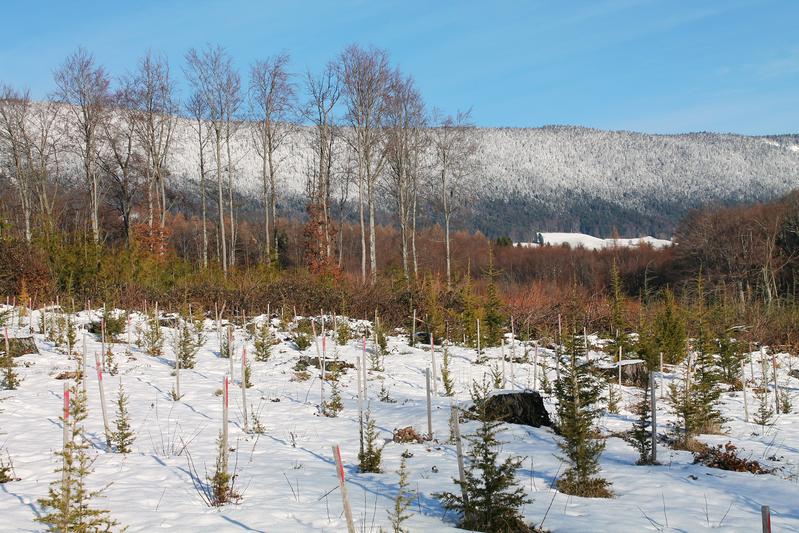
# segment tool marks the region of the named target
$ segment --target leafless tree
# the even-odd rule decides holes
[[[25,240],[31,243],[32,235],[31,225],[33,194],[33,178],[30,171],[31,167],[28,156],[29,146],[27,140],[28,134],[27,130],[31,108],[31,103],[28,91],[21,93],[8,86],[3,86],[0,90],[0,146],[3,150],[4,154],[0,161],[4,162],[8,174],[17,187],[23,217]]]
[[[387,100],[385,119],[387,166],[387,182],[391,197],[395,204],[400,230],[400,241],[404,276],[407,281],[410,277],[410,268],[409,264],[412,254],[414,277],[417,272],[415,245],[415,231],[417,198],[422,156],[426,147],[426,120],[423,100],[411,77],[405,77],[397,70],[392,77]]]
[[[208,123],[208,108],[205,100],[199,92],[194,92],[186,103],[186,109],[189,116],[192,120],[192,126],[197,135],[197,143],[199,158],[200,193],[201,205],[202,237],[202,250],[201,254],[203,267],[207,267],[208,263],[207,207],[206,200],[206,150],[211,134]]]
[[[231,130],[230,123],[238,106],[240,79],[232,64],[231,58],[222,47],[209,45],[202,52],[192,48],[186,55],[187,67],[186,74],[190,83],[205,102],[213,134],[218,196],[219,235],[221,247],[220,256],[224,273],[227,274],[229,261],[228,255],[224,214],[222,151],[223,143],[230,140]],[[232,191],[229,191],[229,203],[231,219],[231,235],[235,235],[232,227],[234,220]],[[232,176],[230,161],[228,161],[228,182],[232,186]],[[231,241],[231,252],[235,249]],[[228,159],[230,154],[228,141]]]
[[[476,163],[475,156],[477,149],[473,126],[470,122],[470,112],[458,112],[453,116],[434,112],[435,124],[432,134],[436,182],[440,201],[439,207],[444,219],[447,287],[451,287],[451,261],[450,228],[452,215],[462,207],[470,189],[469,178]]]
[[[148,213],[148,223],[151,229],[155,227],[156,219],[160,230],[164,227],[166,211],[165,179],[168,173],[167,162],[172,142],[179,107],[174,95],[174,84],[171,78],[168,60],[163,56],[148,51],[139,61],[137,70],[128,82],[127,98],[135,112],[133,116],[136,133],[144,154],[146,163],[144,170],[147,183]]]
[[[95,243],[99,243],[100,238],[99,215],[99,182],[96,161],[98,134],[98,127],[107,108],[109,97],[109,79],[103,67],[96,65],[93,55],[81,47],[67,58],[60,68],[55,71],[54,78],[57,87],[56,98],[61,102],[68,105],[68,113],[71,117],[76,131],[74,137],[75,145],[81,157],[84,175],[89,189],[92,233]]]
[[[358,157],[359,207],[361,221],[362,261],[362,279],[366,281],[366,249],[363,210],[363,200],[366,199],[369,219],[369,249],[371,282],[375,282],[377,278],[377,269],[375,225],[375,196],[377,181],[382,171],[385,161],[385,147],[383,125],[386,96],[391,78],[391,73],[387,51],[375,48],[363,48],[357,44],[347,47],[340,57],[340,69],[347,109],[347,117],[351,131],[351,143]]]
[[[255,122],[253,133],[255,150],[262,162],[261,174],[263,189],[265,245],[265,259],[268,264],[272,257],[278,258],[276,221],[277,176],[280,163],[278,151],[292,130],[291,118],[294,108],[295,89],[288,71],[289,56],[285,53],[252,64],[249,91],[250,104]]]
[[[304,118],[314,126],[311,140],[314,156],[307,172],[307,189],[309,200],[308,208],[310,223],[318,228],[314,231],[317,248],[314,255],[317,261],[329,262],[332,256],[332,245],[330,204],[334,162],[335,122],[334,110],[341,95],[341,83],[335,65],[329,64],[319,76],[308,72],[306,76],[306,91],[308,95],[308,102],[302,111]]]
[[[146,172],[150,171],[149,161],[145,164],[138,144],[139,136],[137,130],[139,126],[135,101],[135,86],[125,82],[122,87],[112,95],[112,112],[104,114],[99,129],[101,142],[98,143],[97,163],[110,184],[110,198],[122,217],[125,240],[130,243],[132,238],[131,214],[135,197],[139,191],[139,174],[143,166]],[[147,189],[151,189],[149,182]]]

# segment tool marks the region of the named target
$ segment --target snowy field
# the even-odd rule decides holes
[[[444,512],[432,493],[456,489],[451,480],[457,476],[456,447],[449,442],[450,403],[469,404],[468,383],[499,367],[500,348],[488,350],[489,364],[475,365],[476,351],[452,345],[450,369],[455,380],[455,398],[444,397],[440,380],[433,401],[433,443],[399,444],[391,441],[393,429],[412,426],[421,434],[427,431],[425,373],[432,359],[429,347],[408,347],[407,337],[390,336],[383,371],[368,371],[368,401],[384,444],[381,474],[358,473],[358,420],[356,372],[349,369],[341,378],[344,410],[335,418],[319,416],[320,382],[317,369],[307,381],[296,381],[294,367],[300,353],[276,320],[271,321],[279,341],[268,362],[253,362],[252,385],[246,397],[267,430],[263,435],[244,433],[240,388],[231,387],[230,429],[231,464],[236,464],[242,502],[219,509],[206,507],[193,486],[188,453],[201,473],[213,468],[223,406],[218,394],[230,361],[219,357],[219,342],[213,321],[206,321],[207,341],[198,354],[194,370],[181,370],[181,401],[172,401],[174,355],[167,339],[164,357],[150,357],[133,345],[128,358],[125,343],[113,346],[120,373],[104,378],[111,420],[120,379],[125,388],[137,437],[128,456],[109,452],[104,442],[97,375],[89,371],[89,417],[86,424],[96,458],[90,488],[109,487],[95,505],[105,508],[130,531],[346,531],[331,445],[340,443],[356,527],[360,531],[376,532],[391,527],[385,510],[393,506],[401,454],[408,449],[411,487],[416,493],[407,527],[411,531],[454,531],[455,517]],[[613,500],[569,497],[552,489],[554,480],[565,467],[558,458],[557,437],[551,429],[507,424],[502,432],[503,453],[525,456],[518,480],[534,501],[522,510],[527,520],[555,532],[588,532],[688,531],[760,532],[760,506],[771,505],[774,532],[799,531],[799,415],[781,415],[765,430],[744,421],[741,392],[722,395],[726,434],[701,437],[706,443],[734,442],[741,454],[776,470],[764,475],[723,471],[693,464],[692,454],[659,446],[659,466],[636,466],[637,452],[623,439],[610,435],[601,462],[603,476],[612,483]],[[22,382],[18,390],[0,392],[0,448],[12,458],[18,480],[0,485],[0,531],[39,531],[37,499],[45,495],[59,462],[53,452],[61,447],[62,381],[55,379],[58,374],[75,369],[75,363],[36,332],[35,339],[40,353],[16,358]],[[629,429],[634,418],[629,409],[639,389],[624,388],[621,414],[604,416],[599,424],[606,435]],[[529,364],[514,364],[512,381],[509,362],[505,364],[506,388],[533,388],[532,347]],[[327,342],[327,356],[353,363],[362,353],[359,337],[343,347]],[[780,387],[795,396],[798,381],[787,376],[792,363],[790,355],[779,354]],[[253,348],[242,329],[235,331],[234,381],[239,384],[241,347]],[[659,401],[657,416],[661,435],[669,432],[672,417],[666,401]],[[99,339],[89,333],[87,346],[90,356],[101,350]],[[541,349],[538,355],[553,369],[553,352]],[[377,397],[383,387],[396,403],[381,402]],[[472,433],[476,422],[465,422],[461,434]],[[79,313],[78,325],[89,323],[89,313]],[[553,398],[544,397],[548,411],[554,415]],[[666,385],[675,377],[666,373],[658,381]],[[755,410],[750,382],[749,410]],[[517,342],[516,353],[520,357],[526,348]],[[313,342],[304,354],[316,356]],[[181,440],[187,443],[188,454],[179,450]],[[143,317],[134,316],[134,329]]]

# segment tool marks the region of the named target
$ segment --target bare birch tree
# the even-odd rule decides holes
[[[227,274],[229,261],[226,237],[226,230],[224,208],[222,150],[223,145],[230,137],[230,122],[238,105],[238,94],[240,79],[232,64],[231,58],[222,47],[209,45],[202,52],[192,48],[186,55],[188,66],[186,73],[188,80],[205,102],[213,134],[218,199],[219,235],[221,247],[219,255],[225,275]],[[228,167],[228,182],[232,185],[232,178]],[[232,191],[229,197],[232,216]],[[234,222],[231,215],[231,227]]]
[[[440,203],[439,207],[444,220],[446,267],[447,288],[451,288],[451,254],[450,231],[452,215],[462,207],[470,189],[468,179],[475,165],[475,156],[477,149],[473,126],[470,122],[470,112],[459,112],[455,116],[435,114],[435,126],[432,131],[432,139],[434,155],[436,188],[438,189]]]
[[[362,280],[366,281],[366,249],[363,213],[363,201],[366,200],[369,220],[369,251],[371,283],[375,282],[377,277],[376,236],[375,232],[376,218],[375,196],[377,183],[385,162],[385,147],[383,125],[386,96],[391,78],[391,73],[387,52],[381,49],[373,48],[365,49],[356,44],[346,48],[340,57],[340,69],[347,109],[347,117],[351,131],[351,142],[358,158],[359,208],[361,221],[362,261]]]
[[[265,245],[265,262],[270,263],[273,257],[277,259],[277,248],[276,207],[278,171],[280,164],[278,151],[287,139],[292,130],[291,117],[294,107],[295,91],[288,68],[289,57],[286,53],[252,64],[249,91],[250,104],[255,122],[253,132],[253,139],[256,152],[261,160],[261,174],[263,190]]]
[[[199,182],[201,209],[202,239],[202,250],[201,252],[202,264],[205,269],[208,265],[208,250],[206,188],[206,150],[211,134],[208,124],[208,108],[205,100],[199,92],[194,92],[190,98],[186,101],[186,110],[189,116],[192,120],[192,126],[197,135]]]
[[[68,105],[68,114],[72,119],[74,129],[74,144],[82,160],[83,172],[89,190],[92,234],[95,244],[100,242],[99,210],[99,181],[96,160],[98,136],[98,127],[106,110],[109,98],[109,79],[103,67],[96,65],[93,55],[81,47],[67,58],[60,68],[55,71],[54,78],[57,87],[56,98],[61,102]]]
[[[341,81],[334,65],[328,64],[324,71],[318,77],[308,71],[306,77],[306,91],[308,95],[308,101],[302,111],[306,120],[312,124],[313,130],[310,140],[314,155],[307,169],[307,183],[309,226],[313,229],[307,237],[315,241],[313,255],[311,262],[313,266],[329,265],[332,256],[331,187],[333,176],[335,129],[336,125],[334,111],[341,95]]]
[[[32,238],[32,230],[31,226],[33,191],[34,186],[28,156],[27,134],[26,130],[31,110],[31,103],[28,91],[22,93],[8,86],[3,86],[0,90],[0,146],[5,154],[0,160],[6,168],[8,175],[16,186],[19,198],[24,227],[24,235],[26,242],[30,243]]]
[[[135,129],[145,157],[146,165],[144,169],[147,186],[148,208],[148,223],[152,231],[158,229],[160,243],[163,239],[163,232],[167,208],[166,204],[165,183],[168,172],[167,164],[177,118],[178,106],[174,94],[174,83],[170,76],[170,69],[167,59],[160,55],[154,55],[149,50],[139,62],[137,70],[129,83],[129,100],[135,111]]]
[[[387,137],[386,150],[388,166],[387,181],[391,197],[395,204],[400,231],[400,241],[403,272],[406,280],[410,279],[412,245],[415,241],[415,229],[417,196],[422,155],[425,149],[425,128],[426,124],[424,104],[412,78],[404,76],[397,70],[392,77],[385,115],[385,129]],[[414,277],[416,274],[416,261],[413,265]]]
[[[112,97],[113,104],[111,112],[104,114],[99,129],[101,141],[98,145],[97,163],[110,185],[109,196],[115,208],[119,211],[122,218],[125,242],[130,244],[132,236],[131,214],[139,186],[139,173],[142,166],[149,171],[149,165],[144,162],[137,142],[139,138],[137,134],[138,122],[134,99],[135,88],[129,80],[125,80],[122,86]]]

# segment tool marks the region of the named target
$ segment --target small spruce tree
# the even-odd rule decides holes
[[[397,473],[399,477],[398,484],[398,489],[394,500],[394,504],[393,508],[386,511],[390,520],[393,533],[408,533],[408,530],[404,527],[404,523],[412,516],[407,512],[413,501],[413,493],[409,488],[408,472],[405,454],[403,454],[401,460],[400,467]]]
[[[488,385],[484,382],[482,386],[474,382],[472,388],[472,395],[474,406],[472,416],[477,418],[479,424],[475,434],[463,436],[469,443],[469,449],[466,457],[468,464],[465,470],[464,483],[457,479],[452,480],[460,489],[460,494],[446,492],[433,494],[446,509],[457,512],[460,517],[458,527],[463,529],[487,532],[520,532],[533,531],[524,523],[520,510],[523,505],[530,502],[524,491],[516,482],[516,474],[521,465],[522,458],[511,456],[502,461],[498,460],[502,443],[497,438],[497,434],[503,423],[491,419],[486,411]]]
[[[381,471],[380,466],[381,461],[382,449],[378,444],[378,435],[374,419],[371,413],[371,410],[367,410],[365,416],[366,430],[364,434],[365,442],[365,446],[363,452],[359,452],[359,467],[361,472],[379,473]]]
[[[196,356],[198,349],[196,342],[196,334],[187,321],[181,319],[178,327],[172,338],[172,348],[176,358],[179,360],[181,369],[193,369],[196,363]]]
[[[131,452],[131,446],[136,437],[130,423],[130,418],[128,410],[128,397],[124,391],[121,379],[120,380],[116,404],[117,408],[117,413],[111,438],[113,446],[117,453],[127,454]]]
[[[638,465],[652,464],[652,429],[651,406],[649,395],[649,389],[645,388],[635,405],[634,412],[636,416],[631,433],[631,439],[634,446],[639,454],[639,458],[637,462]]]
[[[275,343],[270,328],[269,321],[265,320],[261,325],[256,327],[254,334],[253,341],[256,362],[267,362],[271,355],[271,348]]]
[[[87,416],[85,396],[80,388],[73,386],[70,390],[70,418],[68,422],[62,418],[62,423],[68,423],[71,437],[63,449],[57,452],[61,465],[56,471],[59,475],[50,485],[47,496],[37,500],[44,512],[35,519],[51,531],[64,532],[94,532],[109,531],[119,524],[109,516],[108,510],[97,509],[91,506],[92,501],[101,495],[102,491],[90,491],[85,483],[92,471],[93,459],[89,456],[88,445],[84,435],[83,423]]]
[[[555,382],[555,393],[558,400],[558,432],[562,438],[558,444],[568,467],[557,484],[559,490],[567,494],[590,497],[609,497],[608,482],[596,476],[600,471],[599,458],[604,448],[604,441],[600,438],[594,423],[601,413],[598,405],[601,395],[602,385],[596,375],[593,362],[584,359],[583,344],[574,331],[566,343],[560,379]]]

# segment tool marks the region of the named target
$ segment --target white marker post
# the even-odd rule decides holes
[[[69,425],[70,403],[70,391],[68,387],[68,384],[65,380],[63,383],[63,447],[66,448],[69,438],[69,430],[68,423]]]
[[[410,342],[411,346],[415,346],[416,340],[416,310],[414,307],[412,317],[412,330]]]
[[[223,380],[223,424],[222,433],[223,455],[223,461],[225,470],[227,470],[227,457],[229,448],[228,439],[229,393],[229,376],[226,375]]]
[[[480,360],[481,348],[481,334],[480,323],[480,319],[478,318],[476,322],[477,322],[477,344],[476,342],[477,348],[477,359]]]
[[[319,366],[321,374],[320,381],[320,401],[319,408],[320,412],[322,411],[325,399],[324,382],[325,373],[324,364],[318,341],[317,333],[314,320],[312,318],[311,322],[312,326],[312,331],[314,339],[315,350],[317,354],[317,359]]]
[[[507,381],[506,378],[506,373],[505,366],[506,361],[505,350],[505,341],[503,336],[501,339],[501,359],[502,389],[506,388]]]
[[[348,495],[347,487],[345,481],[345,476],[341,457],[340,446],[337,444],[332,446],[333,453],[336,463],[339,486],[342,496],[342,500],[344,509],[345,517],[347,524],[348,533],[356,533]]]
[[[366,336],[363,336],[362,343],[362,359],[361,370],[363,374],[363,401],[366,402],[368,394],[368,384],[367,361]]]
[[[649,381],[651,407],[650,405],[651,413],[651,442],[652,440],[651,459],[652,463],[657,463],[657,421],[656,390],[654,372],[650,372]]]
[[[181,397],[180,388],[180,377],[181,363],[179,354],[176,354],[175,367],[176,380],[175,391],[175,401],[179,401]]]
[[[95,359],[101,405],[101,408],[107,445],[110,446],[110,434],[106,403],[104,390],[103,373],[100,357],[95,351]]]
[[[241,368],[241,389],[243,406],[244,428],[244,432],[248,433],[249,431],[248,414],[246,392],[247,387],[246,382],[246,363],[247,357],[246,346],[242,349]]]
[[[515,369],[514,365],[515,355],[515,332],[514,319],[511,315],[511,337],[510,360],[510,373],[511,377],[510,381],[512,390],[515,390]]]
[[[360,367],[362,366],[357,357],[355,363],[355,367],[357,378],[357,400],[358,410],[359,432],[359,450],[361,457],[364,451],[363,446],[363,383],[362,385],[363,378]]]
[[[433,392],[437,395],[437,373],[435,353],[434,346],[434,336],[431,330],[430,335],[430,342],[431,364],[431,374]]]
[[[430,441],[433,439],[432,421],[432,409],[431,405],[432,401],[431,392],[431,373],[429,368],[425,368],[426,388],[427,412],[428,437]]]
[[[82,388],[84,397],[87,397],[87,373],[86,368],[87,354],[86,331],[84,330],[82,335],[83,339],[83,349],[81,357],[81,376]]]
[[[744,409],[744,417],[746,423],[750,422],[749,421],[749,414],[747,392],[747,383],[745,373],[745,364],[742,360],[741,365],[741,371],[740,369],[742,386]]]
[[[466,483],[464,461],[461,436],[459,426],[459,417],[457,408],[451,405],[451,414],[453,433],[454,439],[455,439],[459,478],[461,485],[462,498],[464,499],[464,503],[468,503],[467,495],[464,489]]]

